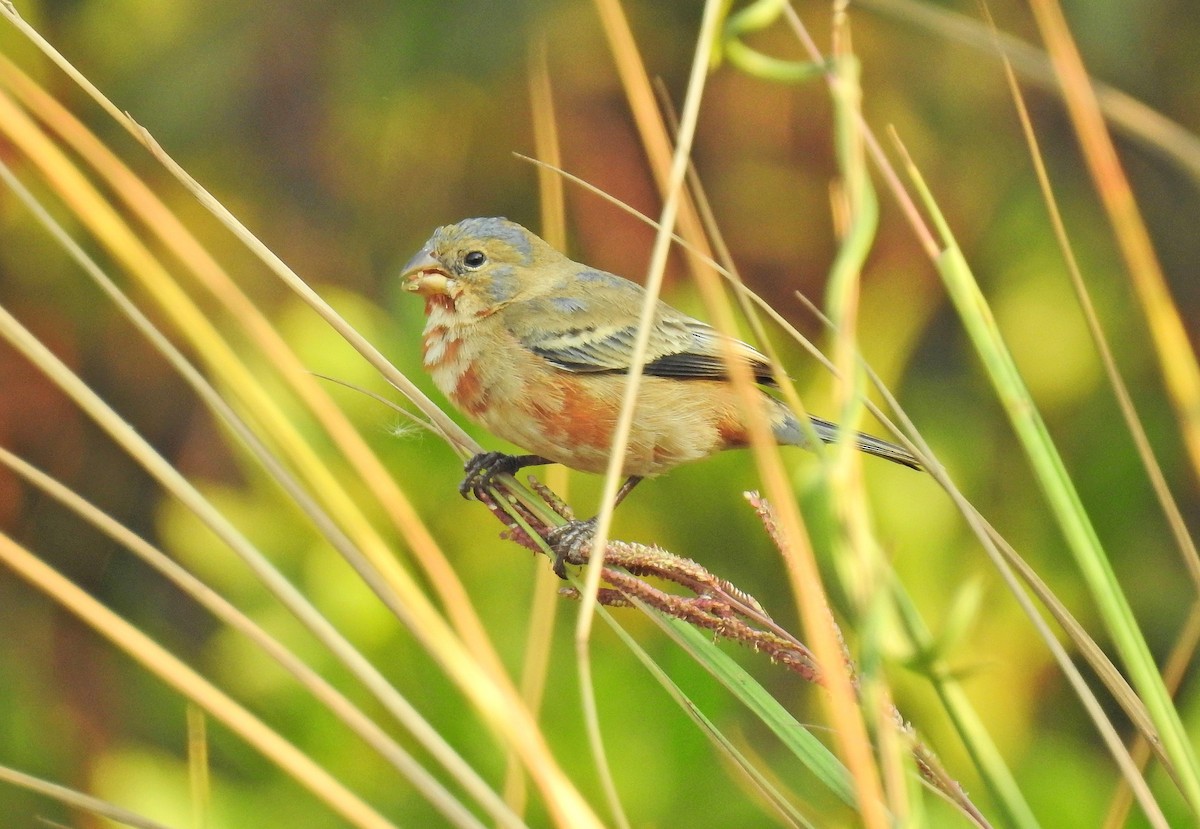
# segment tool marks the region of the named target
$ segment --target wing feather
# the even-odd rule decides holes
[[[605,272],[587,271],[569,286],[569,292],[518,300],[505,308],[506,327],[524,346],[563,370],[580,373],[623,373],[629,369],[637,332],[636,324],[622,324],[640,309],[645,290],[635,284]],[[725,379],[728,375],[721,351],[721,335],[711,327],[680,312],[659,301],[648,343],[644,374],[685,379]],[[775,384],[766,358],[749,344],[733,339],[734,355],[750,367],[758,383]]]

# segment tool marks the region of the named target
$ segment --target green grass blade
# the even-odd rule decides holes
[[[1200,764],[1122,588],[1061,458],[1001,336],[989,308],[959,248],[951,242],[938,261],[938,269],[1033,468],[1039,484],[1108,631],[1157,729],[1174,767],[1174,777],[1194,813],[1200,816]]]
[[[621,625],[605,607],[598,607],[597,612],[686,713],[703,729],[705,733],[749,778],[753,784],[770,804],[779,810],[782,815],[795,826],[813,827],[812,823],[800,813],[784,794],[777,789],[771,782],[719,729]],[[642,608],[652,615],[657,615],[648,608]],[[695,630],[685,625],[687,630]]]
[[[647,608],[647,615],[658,624],[703,667],[729,690],[768,727],[820,782],[847,804],[855,806],[854,788],[845,766],[748,673],[704,634],[695,628],[678,620],[666,618]]]

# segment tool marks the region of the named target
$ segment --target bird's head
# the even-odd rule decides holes
[[[422,248],[403,268],[401,278],[404,289],[425,296],[428,305],[441,304],[464,316],[487,316],[517,298],[536,290],[539,266],[562,256],[545,242],[520,225],[503,218],[472,218],[438,228]]]

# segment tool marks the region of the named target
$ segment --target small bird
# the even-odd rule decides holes
[[[606,469],[625,388],[645,292],[641,286],[613,274],[573,261],[521,225],[502,218],[472,218],[439,228],[402,270],[403,287],[424,297],[427,320],[423,336],[423,363],[436,385],[465,415],[531,454],[481,453],[468,461],[461,491],[465,496],[497,474],[553,462],[596,474]],[[750,443],[741,398],[728,376],[720,334],[713,328],[657,300],[623,471],[627,479],[616,497],[618,503],[643,478],[659,475],[675,466]],[[777,443],[805,447],[810,443],[795,416],[782,402],[760,390],[758,397]],[[853,441],[860,450],[918,470],[922,465],[903,448],[868,435],[856,434]],[[734,357],[747,365],[760,385],[775,386],[768,360],[751,345],[731,339]],[[811,416],[812,430],[826,443],[839,438],[836,424]],[[554,569],[563,576],[561,556]]]

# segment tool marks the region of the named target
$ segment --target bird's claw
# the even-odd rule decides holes
[[[573,520],[555,528],[548,533],[547,540],[554,554],[553,563],[553,572],[563,580],[567,579],[565,567],[568,563],[577,565],[586,563],[588,559],[588,549],[595,535],[597,519],[594,517],[587,520]]]
[[[479,499],[479,491],[486,489],[497,475],[515,473],[521,468],[518,457],[497,451],[477,453],[464,464],[465,476],[459,486],[459,491],[463,498],[469,498],[472,493]]]

